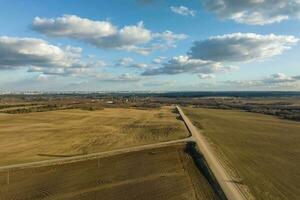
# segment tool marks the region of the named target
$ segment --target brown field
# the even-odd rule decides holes
[[[135,200],[157,200],[173,200],[218,199],[205,178],[195,166],[193,161],[189,154],[185,153],[185,144],[179,144],[165,147],[135,152],[83,161],[68,163],[57,165],[11,170],[8,175],[8,171],[0,171],[0,199],[14,199],[18,200],[25,199],[86,199],[90,200],[95,199],[116,200]]]
[[[22,106],[13,106],[5,108],[0,108],[0,112],[6,112],[15,110],[20,109],[30,109],[35,108],[42,107],[42,105],[27,105],[29,106],[25,105],[26,106],[20,105]]]
[[[135,109],[107,108],[103,110],[91,111],[77,110],[77,109],[19,114],[10,114],[0,113],[0,166],[35,161],[44,160],[53,158],[98,152],[121,148],[170,140],[188,137],[189,135],[183,122],[176,119],[177,114],[171,112],[171,107],[163,107],[160,109],[146,109],[148,110]]]
[[[239,183],[248,187],[256,199],[299,199],[300,195],[300,127],[300,122],[279,119],[275,117],[259,114],[228,110],[195,108],[187,107],[183,109],[186,114],[193,122],[204,134],[213,145],[224,165],[236,176]]]

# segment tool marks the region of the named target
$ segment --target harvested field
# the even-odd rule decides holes
[[[37,167],[11,170],[8,175],[8,171],[0,171],[0,199],[84,199],[126,200],[141,199],[158,200],[162,199],[167,200],[175,200],[214,199],[218,199],[202,173],[196,168],[192,159],[189,154],[185,153],[186,144],[179,144],[165,147],[141,151],[83,161],[50,166]]]
[[[44,105],[32,105],[24,106],[20,105],[22,106],[13,106],[5,108],[0,108],[0,112],[5,112],[3,113],[7,112],[21,109],[30,109],[42,107]]]
[[[77,109],[21,114],[10,114],[0,113],[0,166],[50,159],[58,157],[65,157],[84,154],[111,150],[120,148],[171,140],[188,137],[189,134],[185,127],[184,123],[176,118],[177,114],[171,112],[171,107],[164,107],[160,109],[148,109],[144,110],[138,109],[129,109],[109,108],[102,110],[93,111],[75,110]]]
[[[238,111],[215,109],[192,108],[187,107],[183,109],[185,113],[192,121],[203,133],[213,145],[224,165],[237,177],[236,180],[241,186],[246,184],[256,199],[298,199],[300,195],[300,158],[300,122],[279,119],[275,117],[259,114]]]

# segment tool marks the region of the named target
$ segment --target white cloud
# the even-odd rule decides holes
[[[274,74],[270,74],[272,75],[265,77],[260,78],[262,79],[248,80],[226,81],[223,83],[226,85],[236,87],[252,87],[271,88],[293,88],[299,86],[300,86],[300,76],[289,76],[285,74],[281,73],[276,73]]]
[[[295,82],[300,80],[299,78],[295,77],[288,76],[282,73],[275,73],[277,74],[273,74],[269,77],[267,77],[261,80],[263,83],[268,84],[278,84],[291,82]]]
[[[230,71],[236,69],[233,67],[223,67],[221,63],[207,60],[195,59],[191,59],[190,57],[183,55],[182,55],[175,57],[171,58],[168,62],[163,64],[162,67],[150,69],[146,70],[142,75],[147,75],[145,76],[151,75],[170,74],[168,75],[186,73],[190,73],[195,74],[193,73],[210,74],[220,72],[225,72]]]
[[[156,33],[145,28],[142,21],[135,25],[124,26],[123,28],[119,29],[110,22],[108,21],[95,21],[83,18],[73,15],[63,15],[62,17],[54,18],[45,18],[35,17],[32,24],[33,29],[48,36],[59,37],[65,37],[74,39],[88,43],[99,48],[108,49],[115,49],[139,53],[143,55],[147,55],[153,51],[164,48],[173,48],[176,41],[185,39],[187,35],[181,34],[176,34],[170,31],[166,31],[161,33]],[[161,40],[164,44],[161,44]]]
[[[81,67],[85,64],[79,61],[81,50],[80,48],[74,48],[69,46],[63,49],[57,46],[50,44],[44,40],[32,38],[22,38],[2,36],[0,39],[0,68],[13,68],[33,66],[42,67]]]
[[[111,48],[122,49],[127,50],[127,47],[133,46],[141,44],[144,44],[152,40],[152,35],[150,30],[144,28],[143,22],[140,22],[136,25],[130,26],[126,26],[114,34],[104,37],[100,35],[92,38],[87,38],[86,42],[90,43],[100,48]]]
[[[133,59],[129,57],[127,57],[119,59],[116,63],[116,66],[127,66],[134,62],[134,60]]]
[[[176,47],[175,43],[178,41],[186,39],[188,36],[184,34],[176,34],[171,31],[167,31],[169,30],[165,31],[161,33],[153,33],[153,37],[161,41],[167,42],[166,43],[166,47],[164,48],[175,47]]]
[[[134,63],[129,66],[129,67],[141,69],[145,69],[151,66],[147,65],[149,64],[141,63]]]
[[[272,34],[268,35],[260,35],[252,33],[235,33],[219,36],[215,36],[205,40],[195,42],[190,51],[189,54],[192,58],[197,59],[209,60],[223,62],[232,62],[243,61],[241,62],[263,59],[282,54],[282,52],[290,48],[290,47],[298,42],[298,39],[293,36],[277,35]]]
[[[215,75],[213,74],[198,74],[198,77],[201,79],[214,79],[215,77]]]
[[[136,44],[140,44],[148,42],[152,39],[151,31],[147,29],[144,28],[144,25],[142,21],[135,26],[126,26],[119,31],[119,37],[123,44],[128,45]]]
[[[133,75],[132,75],[128,73],[125,73],[123,74],[119,76],[118,76],[117,80],[120,81],[126,81],[130,82],[134,81],[133,82],[142,80],[138,77]]]
[[[254,25],[260,25],[276,23],[286,20],[290,18],[300,18],[300,0],[206,0],[205,7],[206,5],[207,9],[217,14],[220,18],[225,19],[231,19],[239,23]]]
[[[219,36],[214,36],[202,41],[196,41],[188,53],[188,55],[183,55],[171,58],[167,63],[163,63],[159,58],[156,63],[162,66],[154,68],[149,68],[142,73],[142,75],[150,76],[164,74],[179,74],[183,73],[198,74],[200,79],[205,79],[214,78],[214,74],[232,71],[238,69],[236,67],[228,65],[229,63],[240,62],[247,62],[269,58],[280,54],[298,42],[298,39],[293,36],[273,35],[275,34],[265,35],[260,35],[252,33],[235,33]]]
[[[66,68],[58,67],[49,68],[37,67],[30,67],[27,72],[37,72],[41,73],[45,75],[49,75],[64,76],[94,76],[95,72],[95,71],[93,68],[83,67],[82,68],[78,67],[70,67]]]
[[[140,69],[144,69],[149,67],[149,65],[144,63],[135,63],[133,59],[129,57],[124,57],[126,58],[122,58],[118,60],[117,61],[115,65],[115,66],[120,67],[136,68]]]
[[[40,74],[37,78],[37,81],[48,81],[49,80],[49,76],[48,76],[44,74]]]
[[[69,46],[63,48],[50,44],[44,40],[33,38],[23,38],[2,36],[0,39],[0,69],[7,69],[28,68],[28,72],[37,72],[49,75],[72,75],[72,76],[86,73],[93,68],[101,67],[106,65],[104,61],[100,60],[90,59],[86,62],[82,61],[81,48]]]
[[[73,38],[78,39],[87,40],[91,38],[105,37],[113,35],[117,32],[117,28],[108,21],[93,21],[85,18],[81,18],[77,16],[73,15],[65,15],[56,19],[50,18],[51,19],[36,17],[34,18],[32,26],[34,30],[44,33],[51,36],[60,36]]]
[[[160,56],[155,58],[152,60],[153,65],[154,64],[160,64],[168,57]]]
[[[102,74],[97,75],[96,78],[101,81],[112,82],[137,82],[141,80],[141,78],[137,76],[135,76],[129,73],[125,73],[118,76],[114,76],[109,74],[104,75]]]
[[[103,67],[107,66],[107,63],[105,61],[101,60],[97,60],[93,62],[92,65],[96,67]]]
[[[186,16],[191,15],[189,16],[194,16],[196,15],[196,11],[194,10],[192,10],[184,6],[171,6],[170,8],[172,12],[173,12],[180,15]]]

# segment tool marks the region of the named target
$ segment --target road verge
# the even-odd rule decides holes
[[[247,199],[244,195],[243,193],[236,184],[234,180],[226,171],[226,170],[221,164],[216,156],[214,152],[208,143],[205,138],[201,133],[191,122],[178,105],[176,107],[180,115],[190,133],[191,133],[192,137],[196,143],[199,150],[213,175],[221,188],[227,199],[232,200],[245,200]]]

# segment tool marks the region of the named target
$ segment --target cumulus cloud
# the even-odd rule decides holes
[[[117,61],[115,65],[115,66],[120,67],[127,67],[134,68],[143,69],[149,67],[149,65],[144,63],[134,63],[134,59],[133,59],[129,57],[124,57],[126,58],[122,58],[118,60]]]
[[[65,37],[74,39],[88,43],[99,48],[110,49],[115,49],[135,52],[146,55],[155,50],[160,49],[165,46],[169,47],[173,47],[175,42],[186,38],[185,34],[176,34],[170,31],[166,31],[161,33],[156,33],[145,28],[142,21],[135,25],[124,26],[123,28],[119,29],[110,22],[108,21],[95,21],[88,19],[79,17],[75,15],[63,15],[62,17],[54,18],[45,18],[35,17],[32,24],[32,29],[49,36],[56,37]],[[158,45],[160,40],[166,43],[166,45]]]
[[[144,69],[150,67],[148,64],[142,63],[134,63],[128,66],[129,67],[141,69]]]
[[[226,72],[235,69],[234,67],[226,67],[221,64],[222,63],[207,60],[195,59],[193,59],[185,55],[181,55],[172,58],[166,63],[163,64],[162,67],[150,69],[146,70],[142,75],[147,75],[145,76],[154,75],[167,74],[171,75],[173,74],[188,73],[192,73],[210,74],[220,72]]]
[[[40,74],[40,76],[39,74],[36,80],[39,81],[49,81],[50,76],[49,78],[49,76],[44,74]]]
[[[300,75],[298,76],[289,76],[285,74],[281,73],[276,73],[274,74],[270,74],[272,75],[265,77],[260,78],[262,79],[250,80],[245,80],[229,81],[225,81],[224,84],[226,85],[238,87],[263,87],[267,88],[286,87],[291,87],[300,86]]]
[[[32,26],[33,29],[39,32],[45,33],[46,35],[53,36],[60,36],[73,38],[78,39],[87,40],[91,38],[104,37],[112,35],[117,32],[117,28],[108,21],[93,21],[85,18],[81,18],[74,15],[64,15],[63,17],[59,17],[55,19],[49,18],[51,19],[36,17],[34,18]]]
[[[112,82],[137,82],[141,80],[141,78],[137,76],[133,75],[129,73],[125,73],[123,74],[122,74],[118,76],[116,76],[108,74],[105,75],[101,74],[97,75],[96,78],[101,81]]]
[[[153,65],[154,64],[160,64],[164,62],[164,60],[168,57],[160,56],[155,58],[152,60]]]
[[[127,66],[134,62],[134,59],[133,59],[129,57],[127,57],[119,59],[116,63],[116,66]]]
[[[45,75],[49,75],[64,76],[93,76],[95,72],[96,71],[92,68],[84,67],[70,67],[66,68],[56,67],[51,68],[35,67],[31,67],[26,71],[29,72],[37,72],[41,73]]]
[[[268,84],[275,84],[288,83],[300,81],[300,76],[289,76],[282,73],[275,73],[277,74],[273,74],[269,77],[267,77],[261,80],[263,83]]]
[[[251,33],[234,33],[220,36],[214,36],[202,41],[196,41],[190,50],[189,54],[191,58],[196,59],[211,60],[213,61],[224,62],[249,61],[263,59],[282,54],[282,52],[290,48],[290,47],[298,42],[298,39],[293,36],[277,35],[272,34],[268,35],[262,35]]]
[[[188,8],[184,6],[180,5],[182,6],[172,6],[170,7],[171,11],[177,14],[185,16],[194,16],[196,15],[196,11]]]
[[[90,60],[87,62],[83,62],[81,54],[82,50],[80,48],[68,46],[62,48],[51,44],[44,40],[33,38],[24,38],[1,36],[0,39],[0,69],[10,69],[27,68],[29,72],[37,72],[49,75],[77,75],[88,72],[93,67],[105,66],[105,62],[100,60]]]
[[[123,74],[119,76],[118,76],[117,80],[120,81],[134,82],[142,80],[138,77],[133,75],[132,75],[128,73],[125,73]]]
[[[175,47],[175,43],[178,41],[186,39],[188,36],[184,34],[176,34],[171,31],[165,31],[161,33],[153,33],[153,38],[155,38],[161,41],[165,41],[168,47]]]
[[[116,33],[110,35],[106,37],[104,37],[100,35],[98,37],[94,38],[87,38],[92,41],[87,41],[101,48],[120,48],[128,46],[141,44],[149,42],[152,38],[151,31],[149,30],[144,28],[143,22],[140,22],[136,25],[130,26],[126,26],[121,29]]]
[[[214,78],[214,74],[219,73],[232,71],[238,69],[230,64],[236,62],[247,62],[269,58],[281,54],[299,41],[293,36],[276,35],[272,34],[268,35],[260,35],[252,33],[234,33],[218,36],[214,36],[202,41],[195,41],[187,55],[183,55],[171,58],[168,62],[163,63],[161,59],[156,59],[156,64],[160,65],[159,67],[146,69],[142,74],[143,75],[148,76],[164,74],[179,74],[183,73],[198,74],[199,79],[209,79]]]
[[[278,22],[292,18],[300,18],[300,0],[241,0],[206,0],[205,7],[209,10],[217,14],[220,18],[225,19],[231,19],[239,23],[254,25],[259,25],[270,24]]]
[[[63,49],[57,46],[52,45],[45,41],[40,39],[30,38],[22,38],[2,36],[0,39],[0,68],[13,68],[33,66],[44,67],[80,67],[84,64],[79,61],[81,50],[80,48],[75,48],[70,46]]]

